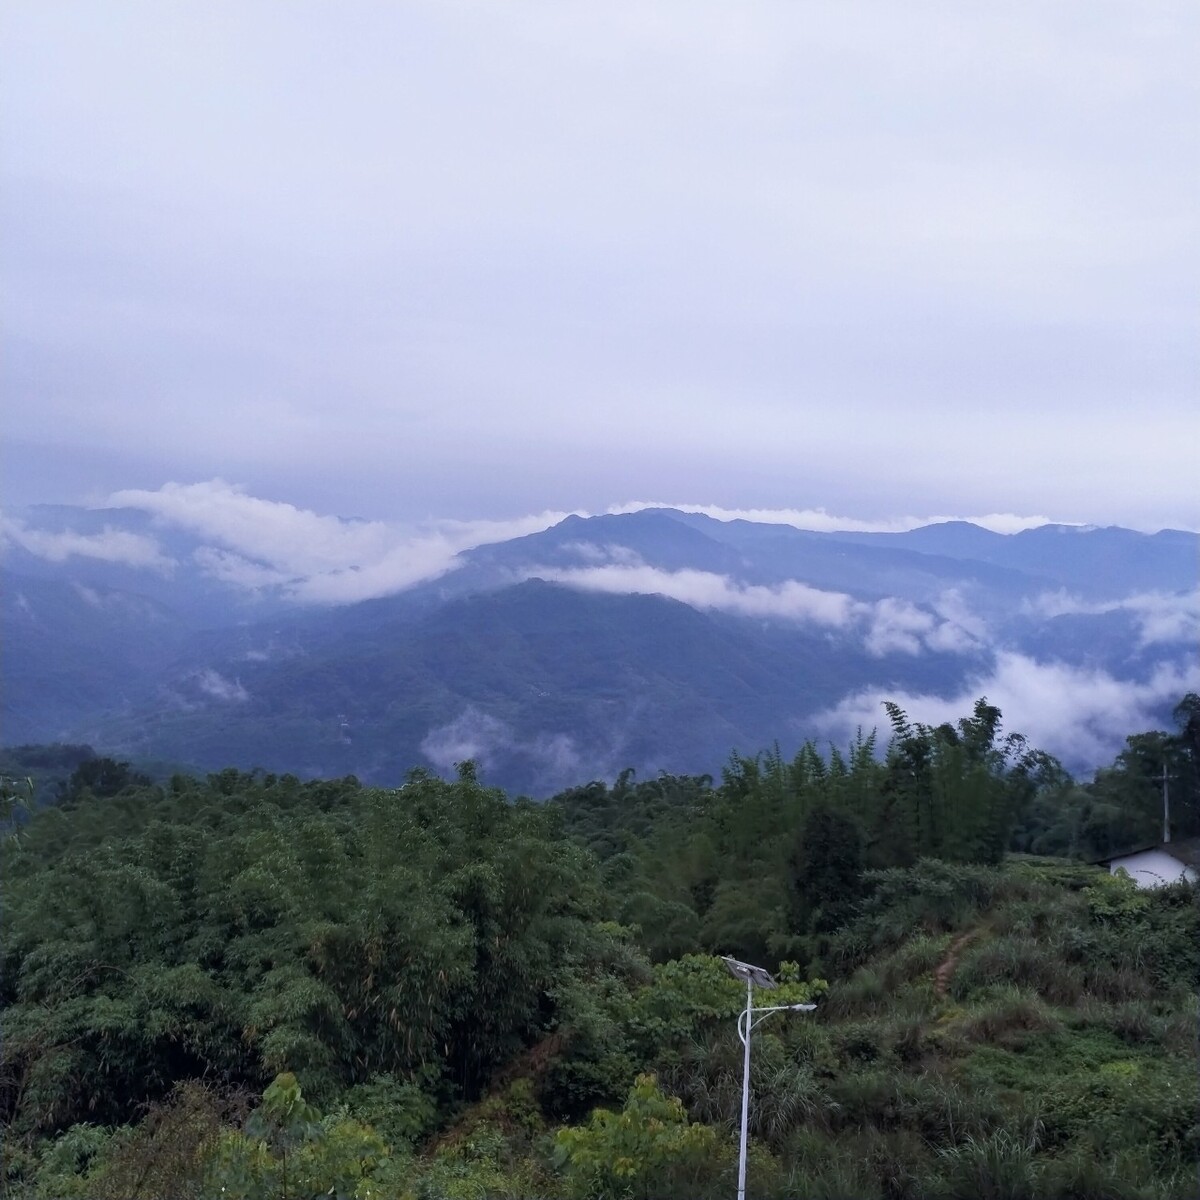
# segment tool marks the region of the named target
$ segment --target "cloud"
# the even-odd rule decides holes
[[[1163,644],[1200,644],[1200,590],[1181,593],[1150,592],[1137,594],[1114,601],[1086,601],[1062,589],[1046,593],[1024,603],[1023,609],[1027,614],[1049,618],[1067,615],[1100,615],[1118,612],[1129,612],[1139,625],[1139,647]]]
[[[16,4],[6,29],[5,94],[24,126],[6,145],[6,284],[21,298],[4,363],[10,430],[34,487],[79,488],[167,471],[188,479],[223,469],[332,512],[364,494],[387,512],[476,504],[601,508],[616,496],[689,495],[693,480],[711,481],[703,498],[733,505],[850,506],[865,494],[875,511],[1032,508],[1092,518],[1197,512],[1189,440],[1171,436],[1194,406],[1195,167],[1187,115],[1195,110],[1195,5],[1135,18],[1118,5],[992,5],[947,17],[941,6],[680,4],[474,6],[361,4],[349,20],[340,6],[216,5],[77,6],[64,22],[56,5]],[[1156,461],[1137,488],[1112,488],[1125,462]]]
[[[164,554],[157,541],[152,538],[106,526],[99,533],[85,534],[69,531],[49,531],[28,529],[23,521],[0,517],[0,545],[15,544],[34,556],[56,563],[61,563],[72,557],[82,557],[153,570],[162,574],[170,574],[176,565],[175,561]]]
[[[219,543],[222,547],[296,576],[346,568],[378,558],[388,548],[388,529],[382,522],[345,520],[323,515],[282,502],[260,499],[220,479],[191,484],[166,483],[156,491],[128,489],[111,494],[108,505],[141,509],[165,523]]]
[[[288,595],[300,602],[322,604],[345,604],[395,593],[415,584],[435,578],[455,568],[457,549],[452,542],[437,535],[426,537],[414,537],[384,551],[372,561],[317,573],[293,581],[287,586]]]
[[[512,732],[507,724],[473,706],[468,706],[460,715],[444,725],[430,729],[420,745],[421,752],[441,770],[450,770],[459,762],[473,760],[485,767],[489,765],[498,746],[504,745]]]
[[[986,622],[970,609],[961,593],[956,589],[948,589],[933,602],[932,607],[939,620],[924,639],[929,649],[949,653],[970,653],[982,649],[989,643],[990,635]]]
[[[199,672],[194,678],[197,688],[206,695],[223,702],[241,703],[249,700],[249,694],[238,680],[229,680],[213,669],[208,668]]]
[[[1091,770],[1111,760],[1131,731],[1155,726],[1157,709],[1200,687],[1200,663],[1161,664],[1143,681],[1119,679],[1102,670],[1082,668],[1056,661],[1040,662],[1022,654],[1005,651],[998,654],[991,672],[973,677],[953,696],[945,697],[873,687],[848,696],[812,722],[826,736],[842,737],[859,727],[872,728],[880,725],[883,700],[893,700],[914,720],[933,725],[955,720],[970,712],[978,697],[985,696],[1003,712],[1007,729],[1025,734],[1032,745],[1054,754],[1075,770]]]
[[[241,486],[218,479],[188,484],[169,482],[157,490],[127,489],[109,495],[107,505],[144,510],[164,525],[182,529],[209,543],[196,549],[192,557],[203,572],[223,582],[251,590],[279,588],[301,603],[340,604],[390,594],[454,569],[456,556],[464,549],[544,530],[569,514],[552,510],[508,520],[431,520],[422,527],[400,527],[376,520],[347,519],[249,495]]]
[[[560,549],[564,552],[573,554],[588,563],[597,564],[639,565],[642,561],[639,555],[630,548],[618,544],[610,543],[601,544],[585,541],[562,543]]]
[[[527,573],[587,590],[621,594],[637,593],[662,595],[700,609],[715,609],[756,617],[779,617],[835,628],[845,628],[853,619],[857,606],[850,596],[840,593],[823,591],[795,581],[769,586],[740,584],[723,575],[691,569],[668,571],[645,565],[612,564],[602,566],[574,568],[529,568]]]
[[[903,600],[887,598],[876,603],[873,607],[871,623],[865,639],[865,647],[871,655],[881,657],[894,652],[917,656],[923,648],[923,638],[934,630],[936,623],[932,615]]]
[[[457,764],[470,758],[486,771],[493,768],[502,759],[519,758],[531,775],[535,791],[551,791],[578,781],[585,770],[582,758],[574,739],[565,733],[540,733],[530,738],[519,738],[510,725],[473,705],[468,705],[457,717],[443,725],[430,729],[421,743],[421,752],[441,771],[450,771]]]
[[[248,559],[234,552],[211,546],[202,546],[193,551],[192,560],[207,575],[221,582],[254,591],[294,582],[290,573]]]
[[[858,601],[846,594],[818,589],[793,579],[771,586],[742,584],[725,575],[689,569],[671,571],[627,561],[632,552],[623,547],[597,547],[579,542],[572,547],[584,557],[615,551],[626,561],[576,568],[529,566],[523,573],[582,589],[609,593],[661,595],[703,610],[719,610],[747,617],[784,619],[841,631],[862,627],[865,650],[876,658],[894,654],[917,655],[923,652],[970,653],[983,649],[987,638],[986,625],[969,610],[958,591],[943,592],[930,612],[901,599],[889,598],[870,603]]]

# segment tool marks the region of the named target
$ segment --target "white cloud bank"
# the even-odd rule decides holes
[[[220,479],[191,484],[169,483],[157,490],[127,489],[109,495],[106,505],[146,511],[165,526],[180,528],[207,542],[195,552],[194,561],[207,574],[224,582],[251,590],[278,586],[298,601],[330,604],[349,603],[393,593],[451,570],[461,550],[546,529],[569,514],[547,511],[510,520],[433,520],[420,529],[400,527],[378,520],[346,519],[248,495],[243,488]]]
[[[1140,682],[1116,678],[1102,670],[1081,668],[1058,662],[1039,662],[1018,652],[998,652],[992,672],[969,679],[955,696],[943,697],[899,691],[893,688],[873,688],[854,693],[811,722],[823,735],[840,740],[861,727],[868,729],[882,725],[884,699],[896,702],[914,720],[933,725],[956,720],[969,711],[980,696],[985,696],[1007,716],[1010,731],[1026,734],[1032,745],[1054,754],[1073,767],[1091,768],[1109,760],[1131,730],[1150,728],[1156,723],[1155,710],[1191,691],[1200,690],[1200,663],[1160,664],[1148,678]]]
[[[72,557],[82,557],[147,569],[168,575],[176,565],[153,538],[105,526],[100,533],[84,534],[69,530],[51,531],[29,529],[24,522],[11,518],[0,518],[0,548],[6,544],[17,545],[32,555],[54,563],[61,563]]]
[[[441,771],[450,771],[458,763],[471,759],[487,771],[499,758],[516,756],[523,759],[532,767],[537,788],[559,788],[579,779],[586,772],[574,739],[564,733],[542,733],[528,739],[520,739],[509,724],[469,704],[457,717],[443,725],[430,729],[420,746],[421,752]]]
[[[1043,594],[1024,606],[1026,613],[1047,618],[1069,615],[1101,615],[1124,611],[1132,615],[1139,625],[1139,647],[1144,648],[1151,645],[1188,643],[1200,645],[1200,589],[1186,593],[1169,593],[1157,592],[1141,593],[1113,601],[1090,602],[1061,590]]]
[[[816,589],[794,580],[774,586],[740,584],[723,575],[691,569],[667,571],[644,564],[614,563],[601,566],[574,568],[529,567],[529,574],[586,590],[618,594],[642,593],[662,595],[700,609],[715,609],[756,617],[780,617],[833,628],[845,628],[854,616],[855,603],[849,595]]]
[[[198,689],[206,695],[220,701],[230,703],[243,703],[249,699],[249,694],[238,679],[230,680],[212,668],[206,668],[195,675],[195,682]]]
[[[868,604],[843,593],[818,589],[794,580],[771,586],[739,583],[727,576],[693,569],[666,570],[630,560],[632,552],[623,547],[601,547],[582,543],[571,546],[587,559],[604,552],[620,561],[576,568],[529,567],[524,574],[587,590],[616,594],[648,594],[665,596],[701,610],[718,610],[748,617],[782,619],[838,631],[862,630],[866,652],[880,658],[893,654],[917,655],[927,651],[969,653],[983,648],[988,634],[984,623],[970,612],[957,591],[946,591],[929,610],[892,597]]]

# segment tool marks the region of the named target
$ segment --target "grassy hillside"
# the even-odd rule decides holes
[[[1200,943],[1195,890],[1183,886],[1146,894],[1093,868],[1017,857],[994,869],[932,863],[878,874],[856,920],[833,941],[834,979],[825,1002],[813,1016],[775,1016],[756,1033],[752,1071],[750,1195],[835,1200],[914,1198],[1037,1200],[1188,1200],[1200,1193],[1196,982],[1200,976]],[[703,1148],[632,1152],[631,1174],[619,1179],[604,1154],[622,1150],[621,1118],[597,1119],[565,1134],[526,1104],[554,1088],[556,1066],[533,1060],[519,1064],[528,1088],[507,1084],[407,1165],[413,1195],[470,1195],[449,1181],[472,1177],[496,1195],[632,1196],[727,1195],[733,1184],[734,1135],[740,1115],[741,1051],[728,1020],[700,1037],[661,1045],[652,1063],[659,1095],[634,1088],[622,1108],[627,1128],[670,1118],[667,1108],[653,1117],[653,1100],[675,1095],[683,1102],[674,1117],[716,1131]]]

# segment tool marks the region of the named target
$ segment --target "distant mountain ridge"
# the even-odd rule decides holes
[[[953,698],[974,687],[1010,687],[1020,669],[1044,687],[1070,685],[1092,737],[1103,737],[1103,715],[1082,689],[1123,685],[1146,711],[1167,711],[1194,672],[1200,537],[1190,533],[1047,526],[1009,535],[954,521],[898,533],[828,533],[658,509],[564,520],[543,531],[463,551],[448,569],[395,594],[338,607],[300,607],[270,574],[271,563],[227,562],[228,548],[130,510],[71,510],[23,513],[22,543],[9,539],[1,571],[3,741],[89,741],[106,752],[214,767],[235,765],[397,782],[413,765],[445,770],[472,756],[496,783],[537,794],[633,766],[642,771],[714,771],[733,749],[752,753],[778,740],[785,749],[812,735],[831,735],[876,693]]]

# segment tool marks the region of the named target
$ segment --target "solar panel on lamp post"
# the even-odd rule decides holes
[[[753,1003],[753,990],[756,986],[763,989],[771,989],[777,986],[776,980],[765,969],[722,955],[722,960],[732,975],[747,984],[746,1008],[738,1016],[738,1035],[744,1046],[744,1056],[738,1180],[738,1200],[745,1200],[749,1097],[750,1055],[750,1035],[754,1026],[773,1013],[783,1011],[813,1011],[817,1006],[812,1003],[762,1007],[755,1007]]]

